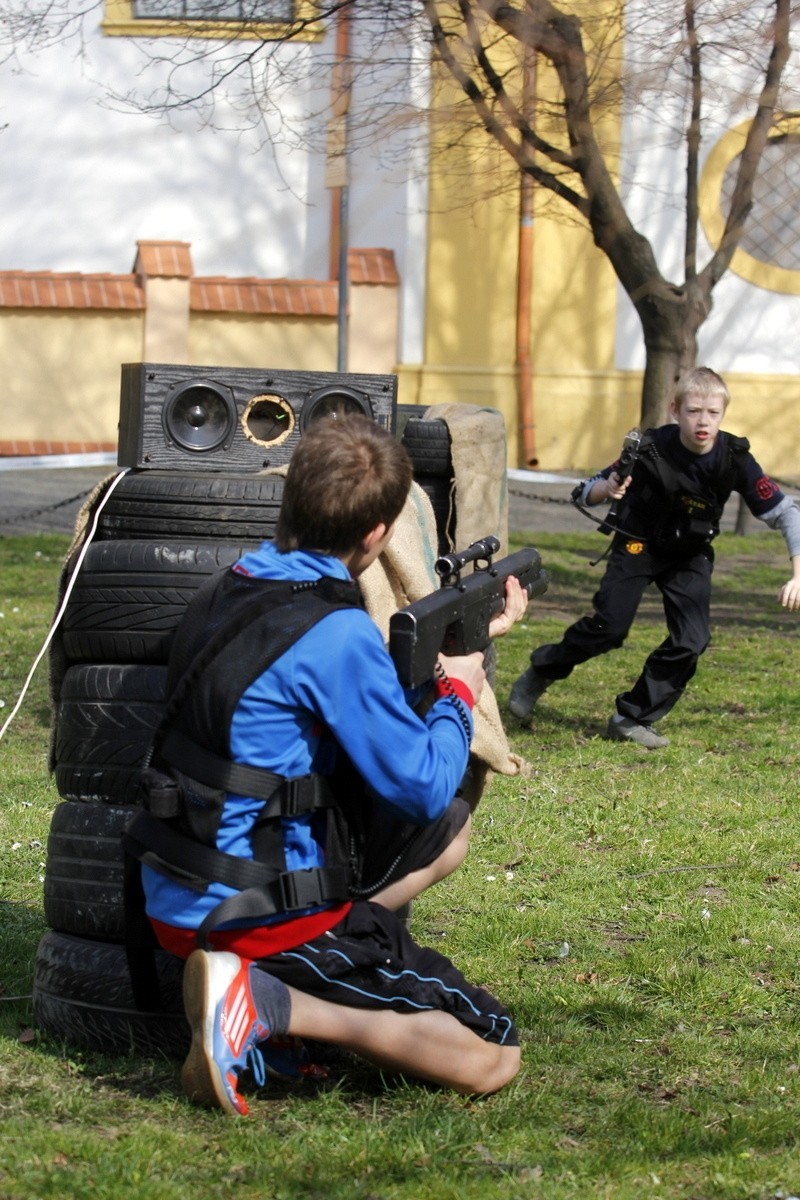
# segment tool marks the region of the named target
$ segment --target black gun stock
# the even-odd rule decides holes
[[[488,630],[491,619],[503,610],[505,603],[505,581],[515,575],[530,599],[542,594],[550,582],[537,550],[527,547],[493,563],[492,554],[501,547],[497,538],[487,537],[456,554],[443,556],[437,560],[436,569],[441,579],[440,589],[398,611],[389,620],[389,652],[395,664],[400,681],[406,687],[416,687],[433,678],[438,654],[461,655],[486,649],[490,641]],[[462,579],[461,568],[470,562],[476,563],[473,572]]]

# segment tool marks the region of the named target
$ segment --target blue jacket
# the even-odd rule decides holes
[[[448,808],[467,766],[469,744],[457,710],[449,699],[436,700],[422,720],[411,708],[376,625],[364,610],[351,608],[333,611],[310,629],[246,689],[235,708],[229,737],[233,760],[291,777],[313,772],[332,773],[339,744],[389,812],[420,826],[437,820]],[[200,894],[144,866],[142,872],[148,914],[165,924],[196,929],[210,910],[232,890],[214,882]],[[349,580],[347,569],[338,558],[299,551],[283,554],[267,541],[259,549],[244,556],[234,569],[259,578],[301,580],[330,577]],[[253,858],[250,834],[263,802],[244,796],[228,794],[217,834],[216,849],[245,858]],[[284,849],[288,871],[326,865],[309,816],[283,820]]]

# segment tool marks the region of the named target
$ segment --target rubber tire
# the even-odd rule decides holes
[[[56,806],[52,815],[48,840],[44,884],[44,913],[48,924],[53,930],[78,936],[121,943],[125,938],[124,865],[121,836],[135,809],[91,802],[67,801]]]
[[[43,936],[36,950],[33,979],[33,1010],[35,1025],[49,1035],[83,1049],[115,1054],[131,1052],[179,1057],[185,1055],[190,1040],[189,1029],[184,1013],[181,989],[183,961],[160,950],[156,951],[156,965],[165,1012],[141,1012],[135,1006],[124,947],[50,931]]]
[[[100,515],[98,527],[99,540],[132,539],[207,539],[260,542],[273,536],[283,496],[284,478],[273,474],[229,474],[218,472],[171,472],[145,469],[128,472],[112,493]]]
[[[423,407],[415,404],[401,403],[396,404],[395,423],[395,435],[401,442],[408,422],[411,418],[419,418],[424,411]]]
[[[100,541],[90,545],[67,602],[62,627],[63,650],[69,662],[142,663],[166,663],[174,634],[189,600],[209,577],[234,563],[244,551],[258,544],[241,545],[233,542],[172,542],[161,539],[152,541]]]
[[[432,477],[438,476],[451,479],[453,475],[450,432],[446,422],[440,419],[426,420],[420,417],[412,417],[407,421],[401,440],[412,462],[415,480],[418,476]]]
[[[139,803],[139,770],[163,711],[166,689],[167,667],[159,665],[118,664],[110,665],[82,664],[68,667],[64,675],[57,711],[54,743],[55,781],[61,798],[72,800],[92,800],[122,805]]]

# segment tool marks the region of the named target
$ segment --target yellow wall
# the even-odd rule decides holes
[[[536,448],[540,469],[557,469],[596,461],[596,453],[616,445],[638,411],[640,380],[614,371],[615,279],[606,259],[595,248],[587,231],[538,216],[534,222],[534,257],[531,308],[531,352]],[[461,401],[498,406],[506,419],[510,465],[519,462],[515,351],[516,259],[517,225],[515,213],[495,199],[481,202],[475,213],[435,214],[431,217],[427,354],[419,386],[421,403]],[[622,414],[620,397],[630,398],[630,415]]]
[[[142,360],[142,314],[99,313],[21,312],[5,310],[0,318],[0,372],[3,378],[2,439],[115,442],[117,434],[120,363]],[[551,342],[556,360],[548,370],[538,369],[533,383],[539,469],[586,473],[614,459],[626,430],[638,423],[640,378],[637,373],[571,367],[566,351],[559,367],[556,337]],[[278,369],[332,370],[335,359],[335,322],[287,319],[193,317],[190,362],[200,365],[270,365]],[[726,429],[750,439],[754,453],[766,470],[789,481],[798,477],[797,437],[787,415],[800,407],[800,377],[728,374],[732,401],[725,423]],[[509,434],[509,465],[516,465],[515,382],[511,366],[428,365],[398,369],[400,402],[427,405],[457,401],[494,407],[504,413]],[[569,328],[569,314],[562,315],[562,328]],[[580,320],[571,326],[580,340]],[[392,370],[377,364],[364,370]]]
[[[189,334],[189,362],[200,365],[255,367],[269,366],[278,369],[334,370],[336,361],[336,324],[331,319],[319,320],[285,317],[245,317],[214,314],[193,314]]]
[[[446,121],[441,134],[434,133],[429,230],[427,334],[425,361],[413,390],[410,378],[405,389],[425,404],[457,401],[498,406],[506,422],[510,466],[520,463],[515,362],[519,184],[517,169],[507,154],[487,145],[487,135],[481,130],[456,139],[456,151],[438,153],[440,139],[453,133]],[[632,420],[624,413],[632,383],[614,373],[614,338],[617,296],[615,276],[606,258],[595,248],[590,232],[551,194],[538,188],[534,202],[530,345],[536,452],[540,469],[562,469],[595,462],[614,450]],[[454,93],[443,85],[437,100],[444,112]],[[638,381],[633,383],[632,416],[638,411]],[[616,145],[616,120],[608,122],[610,145]],[[627,397],[621,411],[619,395]]]
[[[576,373],[566,370],[536,373],[534,384],[534,402],[539,471],[566,471],[583,477],[614,460],[618,456],[625,432],[639,424],[641,377],[639,373],[614,370]],[[724,425],[732,433],[749,438],[754,455],[767,472],[796,486],[800,480],[797,439],[791,419],[787,428],[787,413],[800,409],[800,377],[739,375],[730,372],[726,377],[732,399]],[[496,407],[504,414],[509,444],[509,466],[516,466],[515,393],[513,373],[509,370],[470,368],[399,369],[399,399],[405,403],[434,404],[460,402]]]
[[[201,365],[270,366],[276,369],[294,369],[328,371],[336,371],[338,338],[337,320],[330,317],[319,318],[278,316],[268,317],[193,313],[189,329],[189,362]],[[349,293],[348,342],[348,370],[357,373],[392,373],[396,371],[398,304],[397,286],[364,285],[351,287]]]
[[[0,376],[3,381],[1,438],[6,439],[105,442],[116,442],[119,412],[120,363],[140,359],[143,321],[141,313],[109,313],[45,311],[3,311],[0,317]]]
[[[767,472],[789,481],[800,479],[800,464],[797,423],[793,416],[800,407],[800,377],[779,375],[773,376],[726,373],[725,378],[731,394],[731,402],[723,424],[727,430],[750,439],[752,452]]]

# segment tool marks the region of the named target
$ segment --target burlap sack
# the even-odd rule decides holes
[[[508,533],[507,455],[504,418],[498,410],[461,403],[433,405],[425,410],[422,419],[441,419],[447,424],[450,435],[455,486],[454,493],[456,523],[455,527],[456,549],[461,550],[491,533],[499,539],[503,553],[507,553]]]

